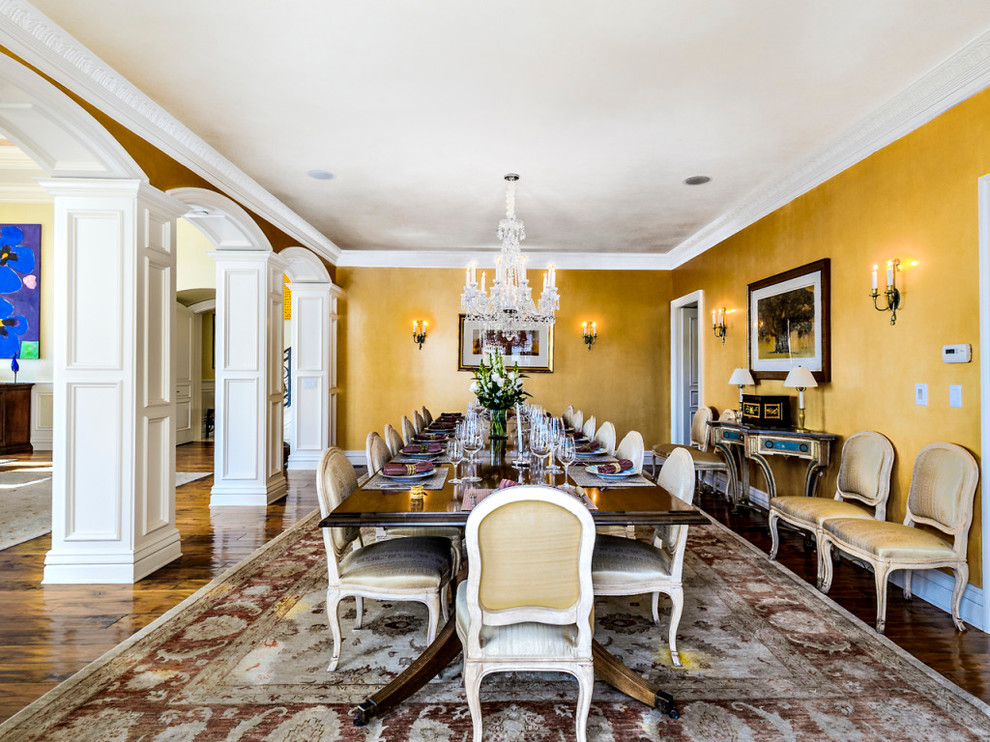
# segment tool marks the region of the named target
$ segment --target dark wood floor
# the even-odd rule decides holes
[[[0,552],[0,720],[6,718],[144,626],[317,507],[313,473],[291,473],[289,497],[268,508],[222,508],[211,514],[208,506],[212,475],[177,490],[177,520],[182,539],[183,557],[133,586],[41,586],[43,558],[51,543],[48,535]],[[890,589],[886,634],[901,646],[963,688],[990,701],[990,637],[980,631],[956,632],[948,615],[918,599],[906,603],[899,590]],[[839,563],[830,597],[865,621],[872,624],[875,609],[872,575],[848,563]],[[764,514],[747,511],[732,515],[720,496],[701,495],[697,504],[766,551],[770,543]],[[784,533],[780,561],[813,585],[815,576],[815,556],[795,533]],[[212,447],[208,444],[191,444],[177,448],[178,471],[212,471]],[[29,462],[46,461],[45,453],[19,459]]]

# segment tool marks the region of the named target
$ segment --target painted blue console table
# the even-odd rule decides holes
[[[767,457],[773,455],[803,459],[807,461],[804,485],[804,494],[809,497],[814,496],[818,481],[830,462],[831,445],[837,436],[833,434],[783,429],[757,428],[741,424],[714,421],[710,423],[714,445],[725,457],[729,464],[730,489],[733,493],[733,504],[736,509],[741,505],[751,505],[749,498],[749,468],[746,464],[747,459],[753,461],[761,468],[767,483],[768,494],[771,499],[776,496],[776,486],[774,476]],[[737,459],[735,453],[738,449],[742,456]]]

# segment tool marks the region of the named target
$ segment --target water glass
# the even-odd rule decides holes
[[[564,468],[564,483],[567,483],[569,468],[574,462],[576,458],[576,445],[573,437],[569,435],[564,435],[557,450],[557,457]]]
[[[454,467],[453,471],[454,477],[449,481],[454,484],[459,484],[464,480],[458,479],[458,467],[464,457],[464,452],[462,442],[455,437],[448,439],[446,453],[448,459]]]

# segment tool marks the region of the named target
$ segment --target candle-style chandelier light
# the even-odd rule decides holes
[[[559,304],[554,265],[549,264],[543,278],[543,288],[538,303],[534,303],[526,272],[527,257],[521,253],[520,244],[525,238],[524,222],[515,216],[515,182],[520,178],[516,173],[506,174],[506,216],[499,222],[497,235],[503,244],[495,262],[495,276],[490,290],[486,292],[486,272],[482,271],[481,284],[477,283],[477,265],[475,260],[467,266],[464,290],[461,296],[461,307],[468,319],[481,322],[486,330],[512,335],[534,324],[553,325]]]

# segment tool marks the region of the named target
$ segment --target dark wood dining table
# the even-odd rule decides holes
[[[551,474],[545,474],[535,482],[531,470],[514,468],[509,462],[515,453],[497,441],[493,448],[482,450],[480,463],[460,466],[459,476],[479,476],[482,481],[456,485],[451,483],[452,474],[448,476],[442,489],[427,491],[423,497],[414,497],[411,489],[367,490],[367,480],[319,523],[321,527],[465,526],[469,513],[461,508],[467,488],[495,489],[505,478],[526,484],[535,483],[549,484]],[[700,525],[710,522],[698,509],[679,499],[660,486],[612,487],[584,487],[586,495],[596,507],[590,511],[597,526],[607,526],[683,524]],[[452,609],[450,618],[431,645],[404,671],[391,682],[357,707],[354,722],[358,727],[396,706],[419,689],[457,657],[462,648],[455,630],[456,621]],[[679,717],[673,697],[651,681],[636,674],[597,642],[592,642],[595,674],[614,688],[674,718]],[[564,480],[559,472],[554,478],[559,486]],[[467,577],[463,568],[458,580]]]

